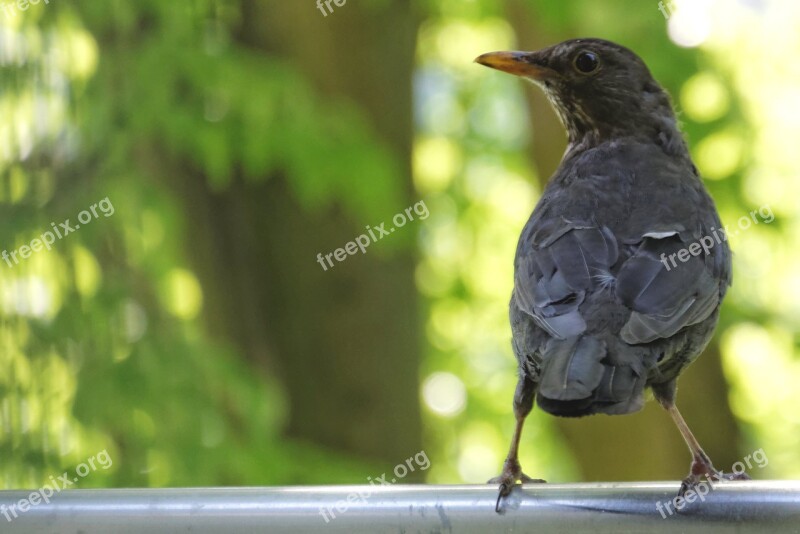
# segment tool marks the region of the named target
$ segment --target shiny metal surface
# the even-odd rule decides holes
[[[494,513],[496,488],[488,486],[423,486],[417,485],[312,487],[65,490],[23,512],[19,511],[19,501],[30,497],[31,491],[0,491],[0,533],[98,533],[178,532],[234,534],[259,532],[324,533],[467,533],[535,532],[540,533],[737,532],[800,532],[800,481],[750,481],[721,483],[703,499],[687,505],[680,513],[668,514],[663,504],[675,497],[679,482],[568,484],[547,484],[515,489],[507,501],[504,515]],[[663,516],[658,510],[655,503],[662,502]],[[8,510],[14,504],[17,518]]]

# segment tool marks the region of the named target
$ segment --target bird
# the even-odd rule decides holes
[[[514,261],[514,285],[509,305],[513,349],[518,365],[518,380],[513,399],[516,426],[501,474],[488,482],[500,485],[495,511],[502,513],[501,500],[510,494],[516,483],[545,482],[525,475],[517,458],[523,424],[534,405],[554,416],[579,417],[596,414],[625,415],[643,408],[647,387],[673,420],[691,452],[690,474],[683,479],[677,495],[683,496],[705,477],[746,480],[747,476],[717,471],[676,407],[676,381],[681,372],[703,352],[717,325],[721,303],[732,281],[731,251],[716,208],[693,161],[667,91],[656,81],[644,61],[629,48],[601,38],[571,39],[534,52],[507,51],[486,53],[474,59],[478,64],[523,78],[541,87],[566,129],[568,146],[520,235]]]

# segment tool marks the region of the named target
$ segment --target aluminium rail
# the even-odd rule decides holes
[[[675,497],[679,482],[546,484],[517,487],[506,500],[503,514],[495,514],[496,486],[436,486],[430,485],[278,487],[66,490],[49,497],[47,503],[30,495],[37,492],[12,490],[0,491],[0,533],[82,533],[86,534],[169,533],[327,533],[558,533],[719,532],[800,532],[800,481],[741,481],[720,483],[702,501],[696,500],[677,513],[664,505]],[[17,517],[4,515],[13,504]],[[20,511],[20,500],[29,502],[24,511]]]

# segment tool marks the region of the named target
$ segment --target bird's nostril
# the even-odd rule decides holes
[[[549,63],[547,59],[535,56],[529,56],[526,58],[528,62],[534,65],[536,65],[540,67],[548,67]]]

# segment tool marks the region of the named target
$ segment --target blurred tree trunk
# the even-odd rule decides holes
[[[625,417],[597,416],[577,419],[557,418],[557,425],[581,470],[583,480],[680,479],[687,473],[691,459],[687,448],[668,414],[655,402],[648,402],[644,410]],[[723,373],[716,338],[697,361],[684,372],[678,382],[677,403],[694,434],[720,470],[730,471],[732,464],[740,459],[736,446],[738,442],[738,430],[727,401],[727,386]],[[532,155],[542,189],[558,166],[566,146],[566,132],[542,91],[526,89],[533,128]],[[528,2],[509,0],[508,17],[517,32],[520,50],[536,50],[577,35],[572,31],[561,29],[555,31],[537,23],[538,18]]]
[[[328,253],[356,237],[370,221],[353,220],[337,209],[311,213],[296,202],[283,178],[278,175],[255,185],[236,180],[224,193],[212,192],[201,179],[186,180],[184,192],[195,233],[202,236],[190,251],[206,292],[206,317],[215,335],[233,341],[257,366],[277,374],[289,398],[288,434],[361,457],[397,464],[421,449],[418,378],[421,341],[418,299],[413,279],[414,253],[405,250],[387,259],[369,251],[324,271],[316,260],[317,253]],[[366,8],[352,1],[324,18],[313,2],[264,2],[244,0],[242,26],[235,37],[249,47],[289,61],[309,79],[320,94],[347,98],[359,104],[403,166],[401,175],[409,177],[400,206],[413,204],[409,169],[412,138],[411,80],[417,27],[407,2],[397,1]]]

